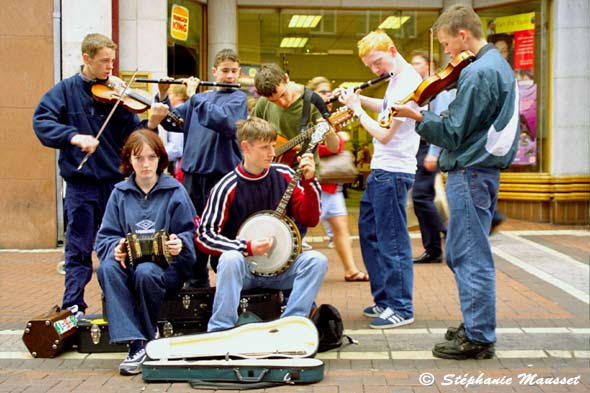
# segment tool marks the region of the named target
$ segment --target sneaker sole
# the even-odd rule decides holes
[[[142,370],[141,371],[141,366],[134,370],[123,369],[121,368],[119,369],[120,375],[126,376],[130,376],[140,374]]]
[[[474,359],[478,360],[491,359],[495,356],[495,352],[486,349],[474,354],[470,354],[466,355],[462,354],[448,354],[443,352],[439,352],[433,349],[432,352],[433,356],[444,359],[457,360],[463,360]]]
[[[370,327],[373,329],[386,329],[395,328],[410,324],[414,322],[414,318],[412,318],[403,321],[397,324],[381,325],[376,325],[370,324]]]

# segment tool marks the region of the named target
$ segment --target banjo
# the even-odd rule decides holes
[[[265,210],[258,212],[247,218],[239,229],[237,237],[245,241],[263,238],[272,238],[272,248],[264,255],[257,255],[246,257],[246,261],[252,273],[259,276],[274,276],[282,273],[288,269],[301,252],[301,237],[298,229],[294,221],[286,215],[286,209],[294,190],[302,175],[302,170],[300,167],[295,173],[281,199],[276,210]],[[313,132],[306,152],[311,152],[330,129],[330,125],[326,122],[322,122],[313,127]]]

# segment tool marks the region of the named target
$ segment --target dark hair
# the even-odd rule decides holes
[[[216,67],[222,62],[228,60],[236,62],[240,65],[240,60],[238,54],[232,49],[227,48],[220,50],[216,55],[214,61],[214,67]]]
[[[157,171],[158,175],[162,174],[169,164],[168,155],[165,149],[165,147],[157,132],[147,129],[140,129],[130,134],[126,141],[124,147],[123,145],[121,163],[119,169],[123,175],[127,176],[134,172],[131,163],[131,156],[134,155],[140,154],[143,149],[144,144],[146,144],[151,148],[152,148],[159,159]]]
[[[464,29],[470,31],[475,39],[479,39],[483,38],[483,33],[481,20],[477,14],[471,7],[460,4],[455,4],[441,14],[433,25],[433,32],[436,34],[439,30],[449,34],[455,38],[458,34],[459,30]]]
[[[287,83],[287,78],[285,73],[276,63],[269,63],[265,64],[262,64],[260,70],[256,73],[255,80],[255,86],[257,91],[261,96],[268,97],[276,93],[277,87],[282,83]]]
[[[425,61],[429,68],[429,71],[434,72],[437,66],[437,61],[433,58],[429,64],[430,59],[430,55],[429,55],[428,51],[422,50],[415,50],[411,52],[411,56],[410,59],[417,56],[417,57],[421,57]],[[430,69],[432,65],[433,70],[430,70]]]
[[[246,120],[239,120],[236,122],[237,128],[237,136],[240,143],[245,140],[251,144],[258,140],[265,141],[275,141],[277,137],[277,133],[272,124],[265,120],[257,117],[250,117]]]

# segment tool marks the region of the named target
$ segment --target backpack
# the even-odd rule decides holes
[[[323,352],[343,346],[343,339],[347,338],[350,344],[358,344],[358,342],[347,335],[343,335],[344,328],[342,318],[338,310],[334,306],[327,304],[322,304],[314,310],[311,319],[318,331],[319,339],[319,343],[318,352]]]

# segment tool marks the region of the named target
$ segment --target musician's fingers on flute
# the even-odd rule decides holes
[[[191,77],[183,79],[183,85],[189,88],[194,86],[195,88],[199,85],[201,81],[199,78],[192,76]]]
[[[183,245],[182,240],[175,234],[171,234],[168,241],[166,243],[170,255],[175,256],[179,255],[182,249]]]
[[[171,81],[175,79],[174,78],[167,76],[166,77],[160,78],[158,83],[158,87],[160,99],[164,99],[164,96],[165,98],[170,87],[170,83],[167,83],[167,81]]]
[[[354,88],[350,87],[346,89],[342,89],[341,93],[339,97],[339,101],[344,104],[351,108],[356,104],[360,104],[360,100],[359,95],[355,93]]]

